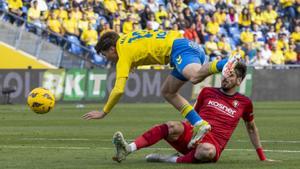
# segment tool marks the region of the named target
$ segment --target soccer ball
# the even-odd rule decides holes
[[[43,114],[47,113],[54,107],[55,103],[55,98],[53,94],[47,89],[39,87],[34,89],[29,93],[29,94],[27,98],[27,103],[31,110],[38,114]]]

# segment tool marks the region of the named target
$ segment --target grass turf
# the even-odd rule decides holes
[[[155,152],[167,154],[176,152],[163,141],[149,149],[145,149],[129,156],[126,161],[119,164],[112,161],[111,158],[114,153],[111,137],[115,131],[119,130],[123,132],[126,138],[133,139],[154,124],[161,123],[170,120],[181,120],[180,114],[167,104],[119,104],[110,115],[103,120],[85,121],[79,117],[90,110],[97,109],[100,105],[89,104],[82,108],[76,108],[75,104],[57,105],[53,111],[44,115],[38,115],[30,111],[26,106],[20,105],[0,106],[0,169],[85,169],[118,168],[122,169],[163,168],[174,168],[178,169],[185,168],[190,168],[221,169],[228,168],[232,169],[249,168],[265,169],[272,168],[289,168],[287,169],[299,168],[300,164],[300,132],[299,128],[300,114],[300,102],[259,102],[255,104],[255,117],[257,125],[259,129],[264,148],[269,151],[266,152],[267,157],[279,160],[283,162],[273,163],[259,162],[255,152],[252,148],[242,121],[240,123],[227,146],[227,150],[223,152],[219,161],[215,164],[169,164],[147,163],[144,159],[145,155]]]

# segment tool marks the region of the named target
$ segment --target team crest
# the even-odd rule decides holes
[[[182,63],[182,58],[180,54],[176,59],[177,63],[180,64]]]
[[[233,105],[236,109],[237,108],[239,104],[240,103],[236,100],[233,101]]]

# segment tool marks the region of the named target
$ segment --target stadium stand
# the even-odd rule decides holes
[[[23,52],[16,50],[10,46],[6,45],[7,44],[0,43],[0,49],[1,53],[0,58],[1,62],[0,63],[0,69],[25,69],[29,68],[36,69],[49,69],[58,68],[46,62],[39,60],[38,60],[32,56]]]
[[[73,1],[67,0],[62,1],[54,0],[5,0],[1,0],[1,9],[23,18],[29,22],[25,23],[26,30],[40,35],[43,33],[36,30],[37,27],[47,29],[53,33],[48,36],[48,41],[61,46],[67,45],[69,52],[80,55],[84,52],[80,46],[83,45],[90,49],[90,58],[92,62],[105,66],[107,63],[104,58],[96,54],[93,48],[97,40],[105,32],[113,30],[117,32],[121,35],[134,30],[143,29],[151,29],[178,30],[182,32],[186,38],[193,40],[206,47],[208,43],[213,44],[213,48],[207,50],[211,60],[217,58],[230,56],[237,51],[241,53],[245,53],[244,59],[247,64],[257,64],[264,63],[264,65],[300,64],[300,2],[293,0],[176,0],[89,0],[77,0]],[[19,26],[24,25],[23,21],[10,15],[3,14],[2,18],[6,21]],[[272,55],[264,56],[265,50],[269,50]],[[225,49],[222,45],[226,42],[231,45]],[[67,42],[62,39],[67,38]],[[261,54],[263,57],[257,56]]]

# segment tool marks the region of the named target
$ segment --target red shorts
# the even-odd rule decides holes
[[[171,141],[167,141],[169,144],[179,152],[183,154],[186,154],[190,152],[192,150],[187,147],[192,137],[193,130],[193,126],[187,122],[182,122],[182,123],[184,126],[184,131],[182,135],[175,141],[169,142]],[[211,133],[207,133],[200,142],[201,143],[209,143],[215,146],[216,152],[216,154],[213,160],[215,162],[217,162],[220,156],[221,152],[220,148],[218,144]]]

